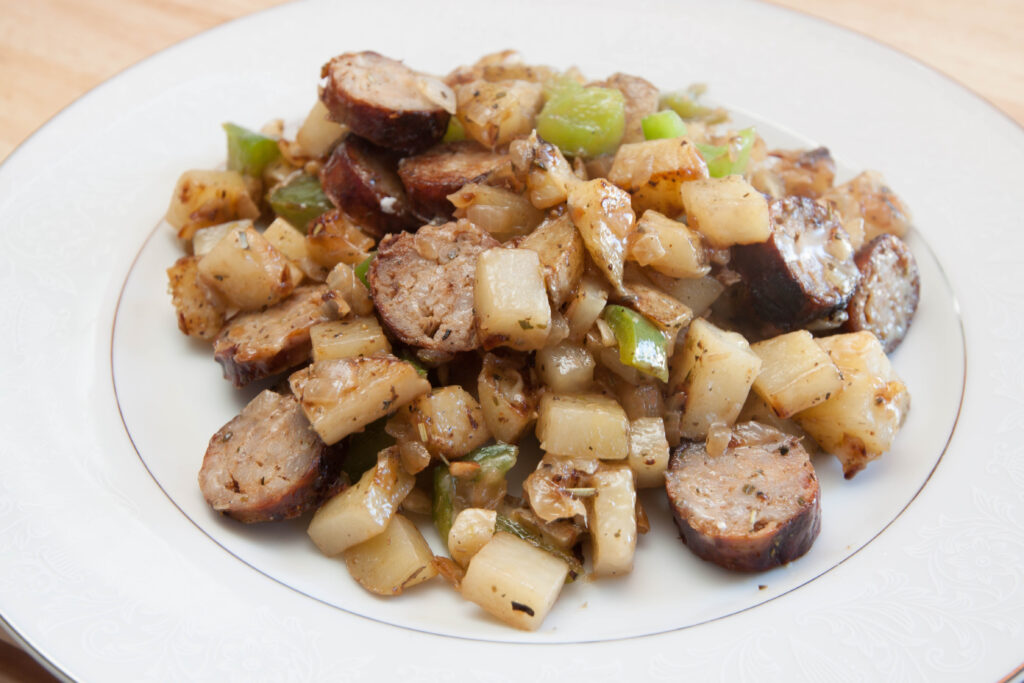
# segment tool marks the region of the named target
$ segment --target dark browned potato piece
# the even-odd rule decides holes
[[[469,351],[479,346],[475,323],[474,300],[477,256],[482,252],[500,244],[488,234],[465,219],[440,226],[425,225],[414,234],[408,233],[387,236],[378,244],[378,251],[368,271],[368,281],[375,305],[382,320],[395,336],[404,343],[425,349],[446,352]]]
[[[771,236],[763,243],[733,246],[730,266],[738,273],[749,288],[757,312],[761,317],[787,331],[830,316],[843,309],[855,292],[860,279],[848,235],[832,210],[808,198],[787,197],[770,201],[770,213],[773,227]]]
[[[725,453],[713,456],[708,453],[704,442],[683,443],[672,455],[666,475],[666,488],[676,523],[687,546],[698,556],[728,569],[743,571],[763,571],[796,559],[809,550],[820,530],[820,488],[807,452],[796,438],[756,422],[736,425]]]
[[[263,311],[245,313],[230,319],[214,341],[214,357],[222,365],[225,378],[230,380],[237,387],[283,372],[307,361],[311,353],[310,327],[333,317],[322,301],[328,287],[323,285],[300,287],[289,297],[279,304]]]
[[[401,181],[397,174],[397,159],[392,153],[356,136],[350,135],[337,145],[321,171],[320,178],[324,191],[334,204],[356,221],[359,227],[376,239],[388,233],[417,228],[422,223],[413,213]]]
[[[312,429],[294,397],[265,390],[256,396],[239,414],[220,429],[210,440],[199,475],[199,484],[205,499],[217,511],[245,523],[291,519],[311,509],[344,486],[341,476],[341,448],[328,448]]]
[[[899,346],[908,331],[918,304],[920,293],[920,276],[916,261],[909,248],[900,238],[890,234],[883,234],[876,237],[859,251],[855,257],[855,261],[862,275],[861,283],[847,307],[848,319],[844,326],[845,331],[869,330],[879,339],[885,352],[889,353]]]
[[[327,79],[320,95],[333,120],[346,125],[358,135],[382,147],[410,154],[426,149],[440,140],[446,131],[450,115],[447,110],[427,96],[428,91],[454,98],[450,91],[438,80],[415,71],[402,63],[371,51],[338,55],[322,67],[321,76]],[[434,80],[440,88],[428,86]]]
[[[448,221],[452,218],[454,207],[447,198],[468,183],[484,182],[490,174],[510,164],[508,154],[491,151],[472,141],[462,141],[437,146],[419,155],[404,158],[399,162],[398,173],[415,213],[425,222],[437,219]]]
[[[209,341],[216,336],[224,324],[225,308],[216,293],[209,289],[198,276],[198,257],[189,254],[178,259],[172,267],[167,269],[169,284],[168,289],[172,296],[172,302],[176,309],[179,329],[188,336]]]

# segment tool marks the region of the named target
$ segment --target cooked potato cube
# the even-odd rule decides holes
[[[508,443],[516,443],[536,417],[536,394],[527,384],[524,378],[525,369],[511,359],[502,358],[488,352],[484,358],[477,385],[481,408],[488,429],[495,439]]]
[[[670,453],[663,419],[659,417],[645,417],[631,420],[630,426],[628,463],[636,478],[638,489],[664,486],[664,473],[667,469]]]
[[[246,226],[251,224],[252,220],[244,220],[240,221],[233,221],[198,229],[193,235],[192,240],[192,254],[198,258],[204,256],[212,250],[228,233],[237,228]]]
[[[230,304],[244,311],[258,310],[276,304],[290,294],[301,279],[301,272],[296,273],[287,259],[275,248],[249,222],[240,224],[225,235],[198,263],[198,272],[204,283],[216,291]]]
[[[203,283],[198,274],[198,259],[194,256],[183,256],[167,271],[169,282],[168,289],[172,296],[172,302],[177,312],[178,327],[186,335],[210,341],[217,335],[223,326],[225,318],[225,309],[219,297]]]
[[[688,307],[669,295],[654,287],[638,282],[631,282],[625,286],[626,295],[621,297],[621,301],[635,310],[653,323],[664,334],[668,341],[668,349],[672,350],[678,332],[690,323],[693,316],[692,311]]]
[[[554,307],[559,307],[567,300],[576,288],[583,274],[586,256],[583,242],[579,233],[567,215],[562,215],[546,221],[521,241],[518,246],[525,249],[530,249],[538,253],[549,298]]]
[[[570,189],[581,182],[560,150],[554,145],[539,139],[536,131],[532,131],[528,138],[515,140],[509,146],[510,157],[517,173],[526,175],[527,193],[532,204],[539,209],[548,209],[564,203]]]
[[[447,545],[452,558],[463,567],[467,567],[475,554],[490,541],[495,532],[497,511],[479,508],[468,508],[458,513],[448,534]]]
[[[307,155],[314,158],[323,158],[343,136],[346,131],[346,127],[329,119],[327,107],[318,98],[296,134],[296,141]]]
[[[536,353],[536,368],[544,385],[556,393],[581,393],[589,390],[593,381],[595,362],[593,356],[585,347],[569,342],[563,342],[557,345],[545,347]]]
[[[569,571],[568,565],[560,559],[508,533],[499,532],[472,558],[461,584],[462,595],[505,623],[522,630],[537,630],[557,599]]]
[[[430,391],[430,383],[421,377],[410,363],[391,356],[371,356],[317,361],[291,375],[289,381],[292,391],[299,400],[304,412],[315,430],[326,444],[333,444],[377,419],[394,412],[418,396]]]
[[[671,219],[656,211],[648,210],[638,219],[636,235],[630,250],[631,258],[644,266],[648,266],[658,272],[673,278],[701,278],[710,272],[709,259],[699,235],[680,222]],[[655,249],[643,241],[655,241],[660,249]]]
[[[629,421],[624,411],[615,400],[601,395],[566,395],[546,393],[541,399],[536,430],[541,449],[547,453],[561,456],[618,460],[626,458],[628,454]]]
[[[498,240],[503,242],[515,237],[529,234],[544,220],[544,213],[533,206],[527,197],[503,188],[474,183],[465,185],[455,193],[447,197],[456,208],[454,214],[455,218],[465,218],[478,227],[486,231]]]
[[[282,218],[276,218],[263,233],[264,238],[269,242],[281,253],[300,268],[307,277],[318,282],[323,282],[326,278],[328,269],[316,261],[310,256],[306,236]]]
[[[845,478],[851,478],[871,461],[889,450],[909,411],[910,397],[906,387],[896,375],[877,338],[870,332],[864,331],[833,336],[817,340],[842,373],[843,387],[824,402],[796,414],[795,419],[824,450],[836,456],[842,462]]]
[[[599,317],[606,306],[609,296],[609,289],[607,283],[595,273],[587,273],[582,278],[576,290],[569,299],[569,303],[566,309],[566,316],[569,326],[569,339],[578,342],[583,339]]]
[[[626,245],[635,229],[635,217],[628,194],[603,178],[576,184],[568,193],[567,204],[572,221],[579,231],[587,250],[594,262],[616,289],[622,286]]]
[[[632,569],[637,537],[636,504],[636,495],[633,472],[628,466],[602,466],[591,476],[591,485],[597,492],[591,500],[590,513],[587,524],[591,539],[593,555],[593,573],[597,576],[619,576],[629,573]]]
[[[167,222],[175,228],[179,237],[189,241],[197,229],[240,219],[253,219],[259,216],[259,209],[249,195],[245,181],[240,173],[233,171],[190,170],[182,174],[175,188],[166,217]]]
[[[842,388],[842,375],[825,351],[816,343],[811,333],[805,330],[799,330],[750,345],[751,350],[761,358],[763,366],[752,388],[760,395],[779,417],[786,418],[805,409],[823,402]]]
[[[467,392],[459,386],[448,386],[435,389],[429,393],[419,396],[397,412],[393,420],[403,420],[412,428],[408,431],[427,447],[430,453],[452,459],[463,457],[489,440],[490,436],[480,404]]]
[[[399,595],[406,589],[430,579],[438,574],[433,562],[433,552],[414,523],[400,514],[395,514],[383,532],[344,551],[344,559],[351,575],[363,587],[373,593],[385,596]]]
[[[512,81],[490,82],[480,80],[455,86],[457,105],[457,116],[469,137],[492,149],[508,143],[518,136],[529,134],[534,126],[534,120],[542,105],[543,89],[541,84],[516,80]]]
[[[657,273],[648,272],[648,275],[654,284],[690,309],[695,317],[701,316],[705,313],[724,291],[725,287],[714,277],[709,275],[699,278],[690,278],[672,279]]]
[[[761,368],[762,360],[751,351],[748,342],[738,333],[724,331],[704,319],[695,319],[691,325],[685,338],[683,350],[674,356],[670,385],[674,391],[685,391],[685,403],[679,427],[683,437],[694,439],[706,437],[709,429],[715,422],[730,426],[734,423]]]
[[[317,361],[370,355],[381,352],[390,353],[391,347],[377,319],[372,316],[321,323],[310,328],[313,360]]]
[[[706,164],[693,142],[684,137],[660,139],[621,145],[616,153],[612,167],[608,174],[609,180],[632,194],[633,207],[638,214],[650,209],[671,215],[679,214],[683,208],[679,190],[689,181],[707,178],[708,173]]]
[[[400,503],[414,486],[415,479],[403,469],[396,449],[392,447],[379,452],[375,466],[363,474],[358,483],[331,498],[316,511],[307,532],[321,552],[328,556],[336,555],[383,532],[394,515]]]
[[[772,227],[766,198],[741,177],[732,175],[721,178],[710,178],[684,183],[681,192],[689,226],[701,233],[712,247],[725,248],[737,244],[763,243],[770,236]]]
[[[474,294],[479,334],[485,349],[503,345],[522,350],[541,349],[547,340],[551,319],[551,313],[537,252],[527,249],[492,248],[480,254],[477,261],[476,278]]]

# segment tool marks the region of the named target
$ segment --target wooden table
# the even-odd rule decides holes
[[[0,0],[0,162],[39,126],[86,91],[143,58],[192,35],[239,16],[278,4],[281,0],[37,0]],[[1024,2],[1014,0],[774,0],[778,4],[824,18],[898,48],[971,88],[1023,125],[1024,121]],[[24,653],[3,641],[0,629],[0,683],[54,680]]]

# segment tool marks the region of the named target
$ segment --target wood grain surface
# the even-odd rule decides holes
[[[282,3],[278,0],[0,0],[0,161],[47,120],[85,92],[143,58],[195,34],[242,15]],[[970,88],[1023,125],[1024,121],[1024,0],[777,0],[773,3],[806,13],[852,29],[903,51]],[[0,683],[52,681],[52,677],[9,641],[0,630]]]

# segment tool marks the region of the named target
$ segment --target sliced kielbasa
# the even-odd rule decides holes
[[[862,248],[855,257],[855,261],[862,275],[862,279],[857,291],[851,299],[847,308],[848,319],[844,326],[845,331],[854,332],[864,330],[870,331],[879,339],[885,352],[889,353],[899,346],[908,331],[916,311],[920,295],[920,275],[914,256],[903,240],[891,234],[881,234]]]
[[[399,162],[398,173],[415,213],[426,223],[436,219],[450,220],[455,208],[447,197],[462,188],[465,184],[484,181],[493,173],[511,165],[508,155],[487,149],[472,141],[462,141],[437,146],[419,155],[404,158]]]
[[[676,523],[687,546],[698,556],[728,569],[744,571],[762,571],[794,560],[807,552],[820,532],[820,489],[809,455],[796,438],[754,421],[736,425],[724,453],[710,455],[704,442],[684,443],[672,454],[666,476],[666,488]]]

